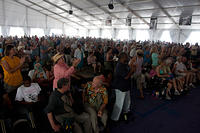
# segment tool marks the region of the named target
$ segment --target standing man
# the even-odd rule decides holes
[[[40,52],[42,53],[40,53],[42,64],[43,65],[49,60],[48,53],[51,48],[52,47],[48,47],[48,43],[47,40],[43,40],[42,43],[42,45],[40,47]]]
[[[114,105],[112,114],[111,115],[111,119],[116,122],[119,120],[120,115],[122,111],[123,110],[125,114],[129,112],[131,101],[130,95],[131,83],[131,76],[134,71],[134,68],[132,67],[130,68],[128,64],[128,57],[126,53],[121,53],[119,56],[119,62],[117,63],[116,70],[114,74],[114,76],[113,87],[115,88],[116,100]]]

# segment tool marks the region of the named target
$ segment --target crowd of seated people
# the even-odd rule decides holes
[[[200,48],[198,44],[192,45],[186,42],[186,45],[178,43],[156,42],[146,41],[142,42],[130,41],[119,41],[97,38],[72,38],[61,36],[54,37],[46,36],[39,38],[36,36],[29,37],[25,36],[20,38],[16,37],[6,37],[0,36],[0,86],[0,104],[1,110],[1,120],[5,116],[13,121],[13,114],[16,114],[17,110],[22,110],[26,114],[31,112],[33,117],[30,121],[32,128],[37,128],[41,127],[41,123],[48,123],[54,132],[70,131],[80,133],[92,133],[105,132],[108,127],[108,121],[115,122],[119,122],[121,117],[127,120],[127,114],[131,111],[130,107],[131,103],[131,91],[135,89],[139,93],[134,94],[141,100],[145,99],[146,91],[153,93],[156,91],[156,94],[167,100],[171,100],[188,91],[195,87],[200,82]],[[40,121],[44,116],[43,122]],[[15,113],[9,113],[14,111]]]

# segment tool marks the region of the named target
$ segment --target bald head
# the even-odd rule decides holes
[[[98,88],[102,86],[102,80],[100,76],[97,76],[93,78],[93,81],[92,85],[94,88]]]

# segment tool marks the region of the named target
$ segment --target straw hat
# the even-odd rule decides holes
[[[55,64],[61,57],[65,56],[63,54],[59,53],[58,53],[52,57],[52,59],[54,62]]]
[[[25,49],[25,46],[21,45],[20,45],[17,47],[18,51],[22,49]]]
[[[143,50],[139,49],[135,52],[138,54],[144,54]]]
[[[7,40],[6,39],[5,44],[12,44],[14,42],[11,40]]]

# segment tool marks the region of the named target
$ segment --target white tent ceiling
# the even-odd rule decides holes
[[[112,18],[113,22],[112,26],[113,28],[117,27],[117,28],[125,26],[125,21],[128,15],[132,17],[132,28],[139,29],[148,29],[150,21],[151,16],[154,16],[158,18],[158,29],[200,29],[200,0],[114,0],[114,9],[112,10],[108,9],[108,4],[110,0],[12,0],[14,1],[27,6],[29,8],[35,9],[41,13],[48,15],[50,17],[56,18],[61,21],[67,24],[74,26],[78,26],[83,27],[89,29],[104,27],[105,25],[105,21],[108,17]],[[183,14],[192,15],[192,26],[179,26],[179,17]],[[73,15],[69,15],[68,12],[70,8],[70,2],[72,6]]]

